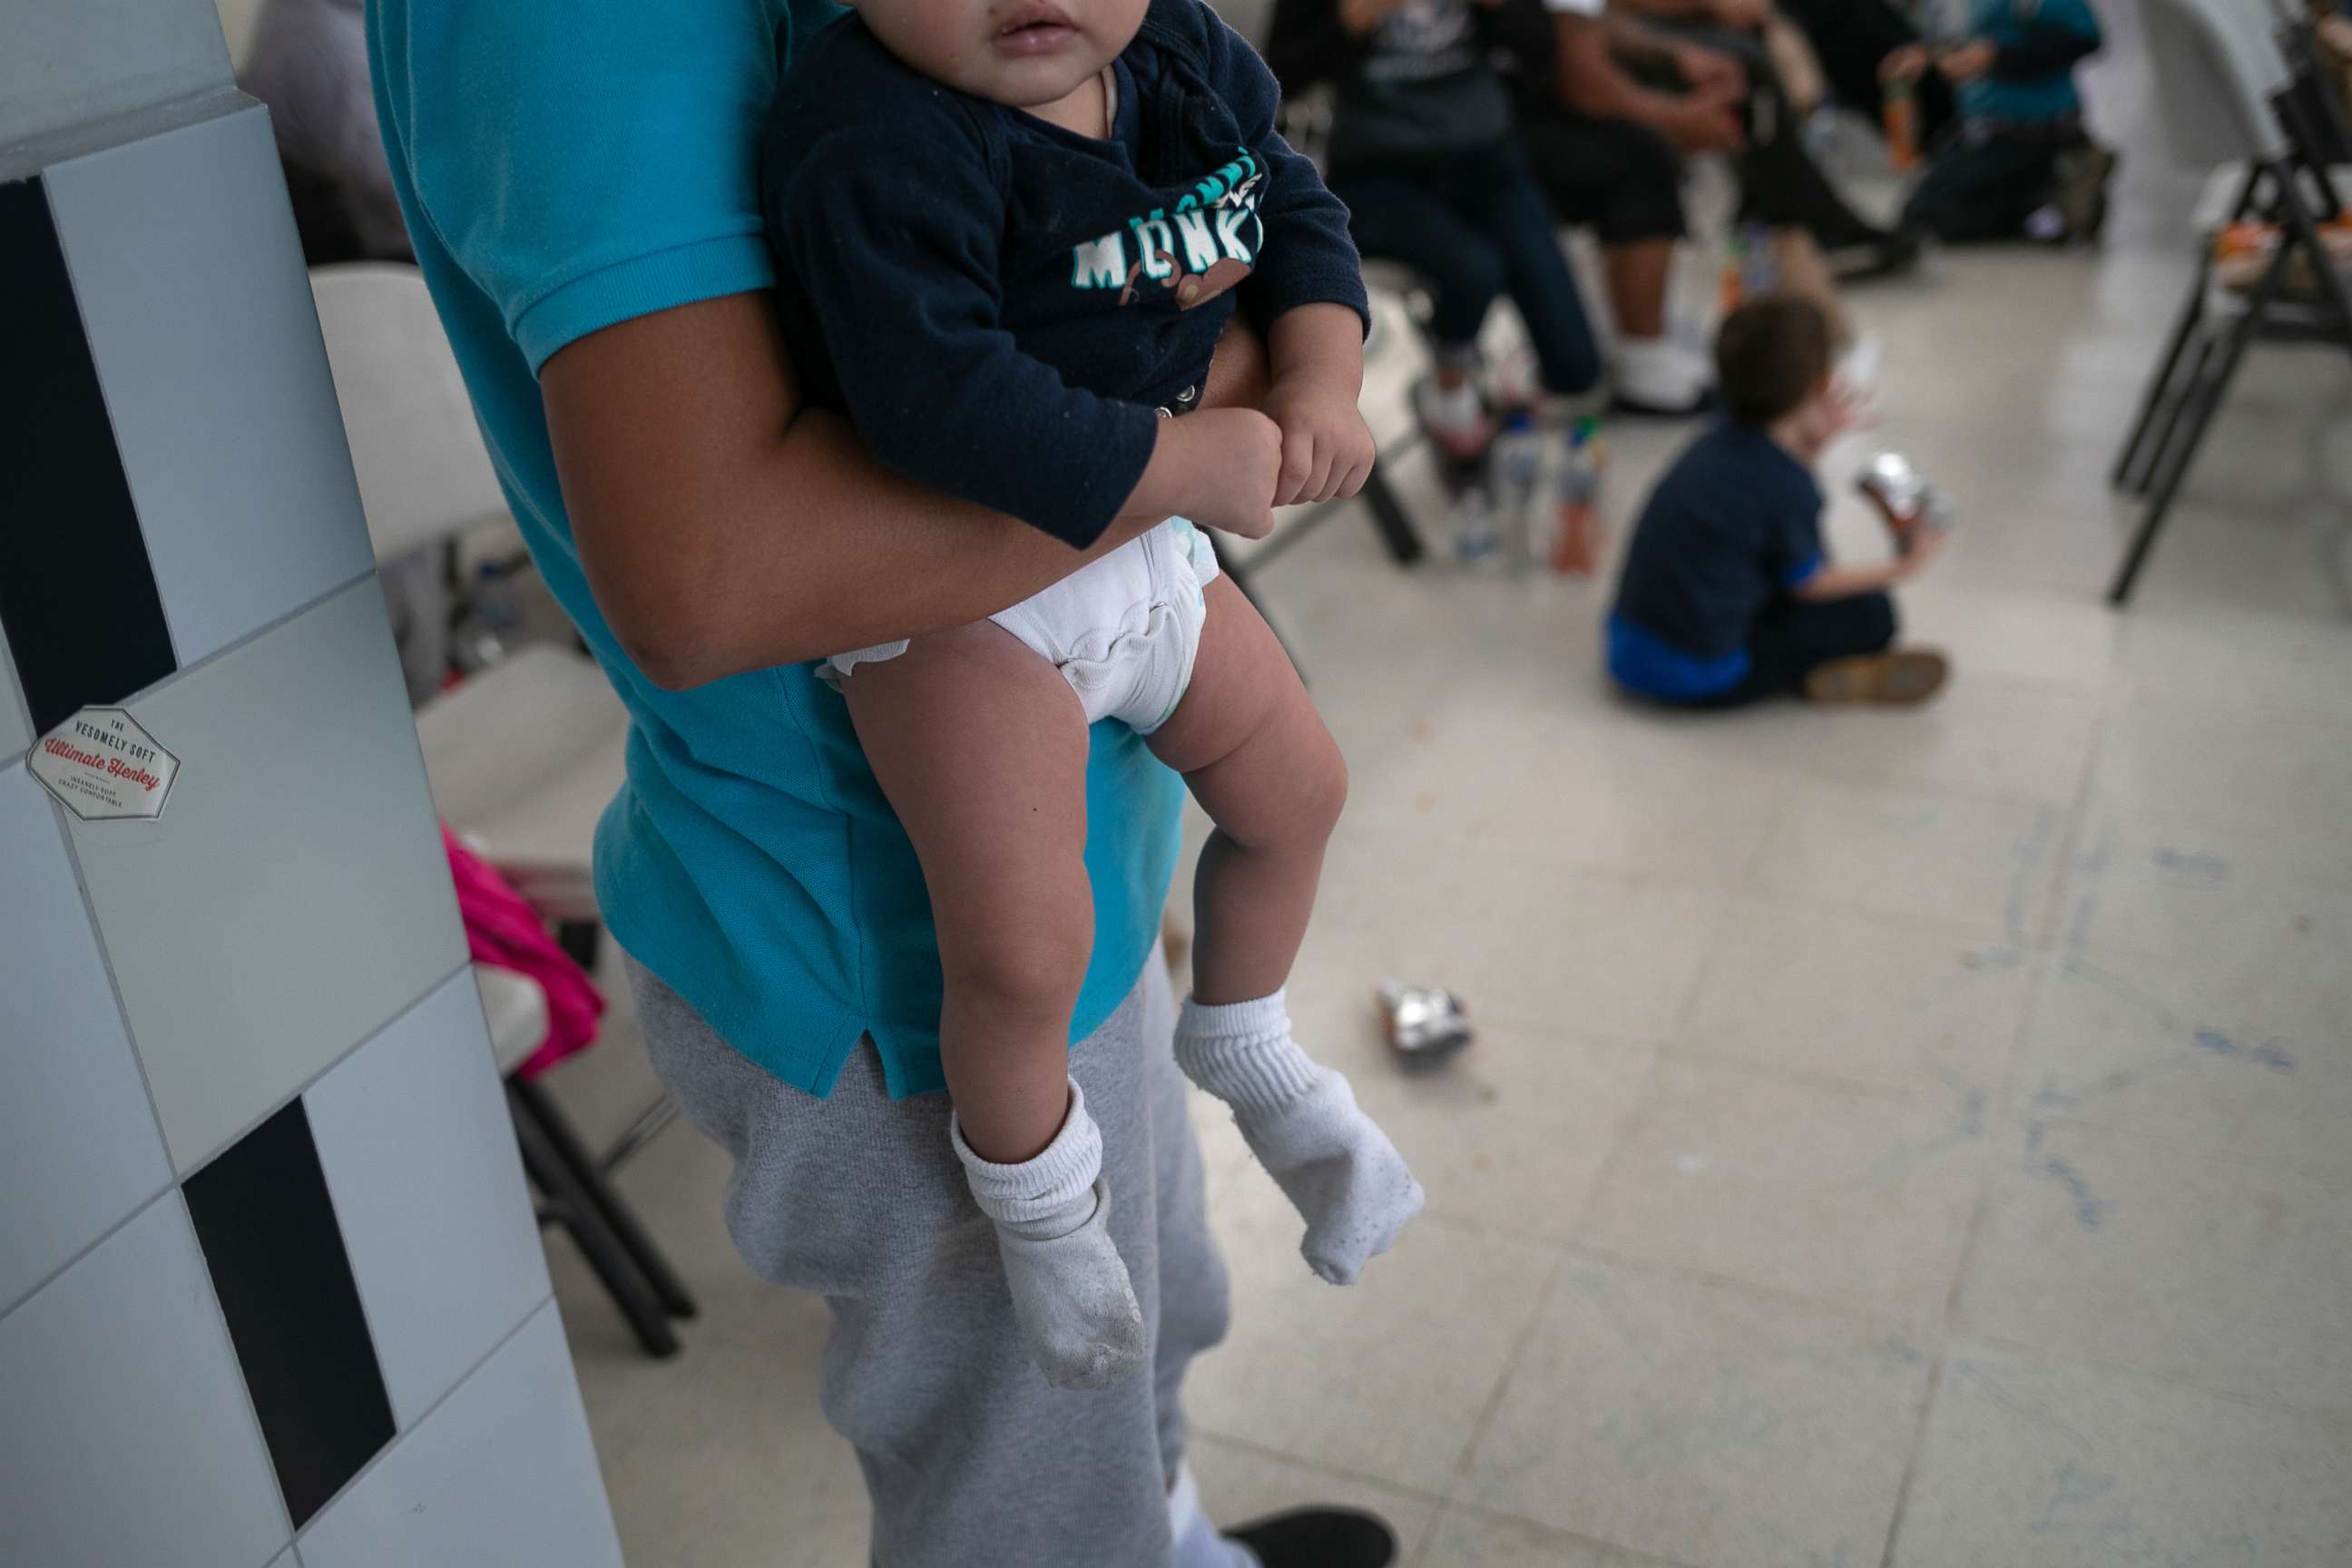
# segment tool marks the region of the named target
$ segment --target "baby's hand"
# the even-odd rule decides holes
[[[1274,495],[1275,505],[1302,504],[1354,496],[1369,476],[1376,455],[1373,438],[1354,398],[1326,385],[1297,381],[1277,381],[1266,399],[1265,411],[1281,427],[1280,475]]]
[[[1249,539],[1264,538],[1274,525],[1271,511],[1286,449],[1283,430],[1256,409],[1205,409],[1175,421],[1172,434],[1181,433],[1186,442],[1187,493],[1186,515],[1196,524]]]

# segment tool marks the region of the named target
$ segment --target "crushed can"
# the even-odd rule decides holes
[[[1376,991],[1389,1044],[1407,1067],[1418,1068],[1438,1065],[1471,1042],[1473,1036],[1465,1007],[1452,993],[1442,988],[1408,985],[1392,981],[1383,983]]]

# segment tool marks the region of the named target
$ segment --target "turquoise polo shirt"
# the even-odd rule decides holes
[[[616,940],[694,1005],[735,1048],[787,1083],[824,1096],[863,1034],[875,1038],[894,1098],[942,1089],[936,1032],[941,987],[935,934],[917,858],[863,760],[841,700],[802,665],[747,672],[682,693],[661,690],[630,662],[589,591],[562,503],[536,378],[543,361],[573,340],[629,318],[773,284],[755,181],[758,139],[774,84],[778,38],[806,40],[840,13],[827,0],[371,0],[366,11],[376,104],[399,200],[514,517],[541,573],[631,712],[625,783],[601,819],[593,854],[597,900]],[[1152,953],[1177,850],[1181,785],[1128,729],[1105,723],[1090,738],[1086,860],[1097,910],[1093,958],[1071,1025],[1074,1043],[1109,1017]]]

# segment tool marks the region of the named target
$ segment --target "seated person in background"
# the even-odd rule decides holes
[[[1933,52],[1916,44],[1895,49],[1885,60],[1881,73],[1888,79],[1917,79],[1931,68],[1954,85],[1962,118],[1961,128],[1940,145],[1906,205],[1905,222],[1948,243],[2025,238],[2061,243],[2096,237],[2105,219],[2107,184],[2116,163],[2115,154],[2092,143],[2084,127],[2082,101],[2073,77],[2074,66],[2101,47],[2101,30],[2086,0],[1965,0],[1969,18],[1967,37]]]
[[[805,47],[778,91],[763,154],[762,189],[791,359],[814,405],[845,410],[868,450],[904,478],[1023,520],[1069,545],[1070,576],[985,620],[839,654],[824,661],[874,774],[910,839],[930,899],[944,982],[939,1052],[953,1105],[951,1141],[977,1207],[992,1221],[1016,1315],[1048,1383],[1098,1388],[1132,1374],[1148,1352],[1141,1311],[1109,1230],[1102,1138],[1067,1068],[1068,1033],[1096,931],[1087,859],[1087,771],[1095,724],[1118,721],[1179,774],[1216,826],[1198,861],[1193,986],[1177,1026],[1176,1058],[1193,1082],[1233,1106],[1244,1138],[1307,1220],[1305,1256],[1327,1281],[1349,1284],[1421,1205],[1421,1188],[1341,1079],[1293,1043],[1282,991],[1305,932],[1345,784],[1345,764],[1280,647],[1192,524],[1262,537],[1273,506],[1355,494],[1375,456],[1359,408],[1367,300],[1339,203],[1274,130],[1276,85],[1253,50],[1196,0],[1067,0],[996,14],[946,0],[869,0]],[[1238,303],[1263,328],[1273,373],[1266,410],[1198,408],[1215,344]]]
[[[1887,85],[1880,66],[1892,53],[1919,41],[1919,34],[1903,8],[1884,0],[1776,0],[1779,11],[1802,30],[1813,47],[1834,101],[1866,119],[1873,127],[1884,127]],[[1916,136],[1919,146],[1933,145],[1955,113],[1948,82],[1932,73],[1916,80]]]
[[[1910,532],[1895,560],[1872,565],[1835,566],[1826,561],[1818,528],[1824,500],[1811,470],[1823,447],[1850,423],[1851,408],[1832,379],[1831,328],[1818,307],[1807,299],[1779,292],[1750,300],[1725,319],[1715,349],[1723,416],[1683,451],[1652,492],[1629,544],[1606,636],[1607,665],[1614,679],[1639,696],[1679,707],[1730,707],[1780,693],[1799,693],[1817,701],[1920,702],[1940,688],[1948,668],[1943,655],[1928,649],[1893,649],[1897,616],[1886,589],[1922,570],[1941,544],[1935,531]]]
[[[1414,388],[1415,413],[1443,455],[1459,460],[1481,454],[1495,432],[1481,393],[1479,334],[1491,303],[1507,291],[1526,324],[1545,392],[1562,398],[1591,392],[1602,374],[1596,344],[1544,196],[1515,140],[1510,90],[1490,61],[1492,7],[1464,0],[1280,0],[1267,52],[1286,89],[1295,94],[1320,79],[1338,83],[1328,155],[1328,183],[1349,209],[1353,237],[1365,256],[1400,260],[1424,277],[1433,291],[1434,374]]]
[[[1615,0],[1610,14],[1594,24],[1567,0],[1549,0],[1558,16],[1558,111],[1571,117],[1629,118],[1664,132],[1685,156],[1717,151],[1732,154],[1740,190],[1736,222],[1770,229],[1784,281],[1814,293],[1835,313],[1833,299],[1815,276],[1827,271],[1847,281],[1899,271],[1916,259],[1919,245],[1910,232],[1883,228],[1854,210],[1807,149],[1801,120],[1759,31],[1770,10],[1757,0]]]

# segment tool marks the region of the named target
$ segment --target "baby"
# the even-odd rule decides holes
[[[1100,1136],[1067,1069],[1067,1029],[1090,954],[1094,914],[1086,865],[1085,780],[1091,723],[1115,719],[1142,735],[1216,824],[1196,871],[1194,994],[1183,1005],[1175,1051],[1187,1076],[1232,1107],[1246,1140],[1307,1221],[1303,1253],[1323,1279],[1348,1284],[1421,1206],[1421,1189],[1342,1079],[1293,1043],[1283,997],[1345,790],[1345,765],[1278,644],[1192,525],[1263,536],[1273,506],[1355,494],[1370,470],[1374,446],[1358,410],[1366,301],[1344,209],[1273,130],[1277,89],[1258,58],[1197,0],[868,0],[796,58],[770,118],[761,184],[790,350],[812,401],[845,411],[871,451],[907,478],[1022,519],[1073,546],[1071,575],[985,622],[835,656],[825,669],[919,860],[933,909],[944,977],[940,1053],[954,1107],[950,1135],[977,1204],[994,1224],[1019,1321],[1049,1381],[1100,1387],[1131,1372],[1144,1354],[1140,1311],[1108,1229]],[[1199,407],[1213,348],[1237,301],[1265,334],[1273,378],[1265,411]]]

